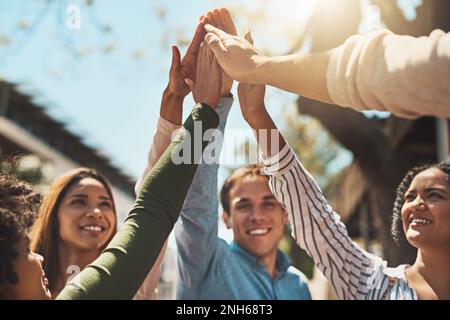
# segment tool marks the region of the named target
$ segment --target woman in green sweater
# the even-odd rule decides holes
[[[196,143],[201,143],[203,151],[208,142],[203,142],[203,134],[209,129],[216,128],[219,121],[218,116],[214,110],[220,100],[221,78],[221,70],[214,57],[207,47],[198,44],[199,49],[196,73],[196,79],[187,79],[196,100],[204,102],[195,107],[177,136],[146,178],[133,208],[121,229],[98,258],[63,288],[57,299],[131,299],[137,290],[155,261],[162,247],[179,216],[184,200],[196,171],[198,160],[190,156],[190,161],[176,164],[172,161],[172,154],[179,151],[181,145],[184,151],[195,157]],[[26,231],[36,198],[30,189],[6,176],[0,176],[0,190],[5,193],[0,200],[0,299],[49,299],[51,296],[42,266],[43,258],[29,250],[29,241]],[[194,137],[194,122],[201,121],[202,137]],[[195,139],[188,143],[183,143],[184,139],[191,139]]]

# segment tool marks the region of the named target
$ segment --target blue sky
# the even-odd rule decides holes
[[[0,0],[0,77],[20,84],[22,89],[35,97],[35,101],[46,107],[51,115],[67,123],[69,128],[84,138],[85,142],[98,148],[112,159],[115,164],[134,177],[138,177],[145,166],[146,156],[159,111],[161,95],[166,85],[171,56],[170,47],[180,37],[190,37],[199,16],[208,10],[220,5],[240,6],[244,12],[257,13],[261,5],[261,1],[251,0],[243,4],[238,1],[188,0],[156,1],[144,0],[125,1],[113,0],[95,0],[91,6],[86,5],[86,1]],[[287,42],[278,34],[300,25],[312,9],[313,0],[284,0],[264,9],[281,23],[258,26],[252,31],[256,44],[271,48],[274,53],[282,53]],[[294,102],[297,96],[270,88],[267,94],[267,106],[278,125],[282,127],[282,107]],[[71,4],[80,7],[80,30],[67,29],[67,9]],[[230,114],[228,128],[248,128],[241,117],[237,101]],[[252,25],[252,15],[243,15],[235,18],[239,32]],[[185,100],[185,116],[189,111],[193,102],[190,96]],[[349,154],[344,154],[340,163],[344,164],[350,160]],[[401,3],[419,3],[419,0],[402,0]],[[164,12],[164,20],[158,13]]]
[[[201,14],[222,3],[209,0],[183,1],[122,1],[106,1],[96,0],[92,6],[86,6],[85,1],[58,1],[52,2],[32,0],[19,2],[15,1],[0,0],[0,34],[4,35],[0,40],[0,76],[9,81],[19,83],[24,91],[34,96],[36,101],[46,107],[51,115],[67,123],[69,128],[83,137],[86,142],[99,148],[130,175],[137,177],[145,166],[148,145],[153,132],[159,111],[161,95],[166,85],[171,56],[170,45],[176,42],[179,36],[190,37]],[[275,97],[276,104],[268,103],[275,118],[280,118],[280,104],[296,100],[294,95],[271,89],[268,93],[268,97]],[[66,11],[69,6],[74,4],[80,7],[80,30],[66,28],[66,23],[69,17]],[[231,113],[228,128],[247,128],[240,115],[239,107],[236,103]],[[189,111],[193,102],[189,96],[185,101],[185,116]],[[251,21],[242,18],[237,21],[238,25],[249,25]],[[161,19],[156,13],[165,10],[165,18]],[[223,1],[222,4],[236,4],[238,1]],[[109,33],[101,31],[108,26],[112,29]],[[254,33],[257,40],[260,35]]]

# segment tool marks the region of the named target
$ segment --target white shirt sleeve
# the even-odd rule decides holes
[[[298,245],[310,255],[318,267],[332,284],[339,299],[365,299],[371,289],[375,287],[386,264],[382,259],[371,254],[359,247],[349,236],[345,226],[340,220],[339,215],[335,213],[322,194],[321,190],[312,177],[303,167],[287,144],[278,154],[271,157],[263,157],[264,169],[270,178],[270,188],[277,199],[283,206],[287,212],[292,230],[292,234]]]
[[[398,116],[406,118],[413,118],[425,115],[431,115],[439,117],[450,118],[450,33],[445,33],[440,30],[435,30],[427,37],[414,37],[394,34],[387,30],[380,30],[363,35],[355,35],[347,39],[344,44],[332,51],[329,65],[327,71],[327,86],[331,99],[338,105],[349,107],[359,111],[368,110],[388,111]]]

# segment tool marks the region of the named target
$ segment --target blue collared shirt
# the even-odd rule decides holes
[[[278,250],[276,265],[277,274],[273,279],[269,274],[267,268],[260,263],[257,258],[251,255],[234,242],[230,245],[218,237],[218,196],[217,183],[218,164],[200,164],[182,210],[181,217],[175,228],[175,233],[178,250],[178,256],[179,284],[177,294],[177,299],[232,300],[266,300],[311,299],[305,276],[298,270],[292,266],[288,257]],[[219,131],[224,132],[227,116],[231,106],[233,98],[222,99],[217,109],[220,119]]]

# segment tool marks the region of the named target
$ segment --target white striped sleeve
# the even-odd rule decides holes
[[[306,251],[313,259],[318,267],[331,282],[339,299],[365,299],[384,263],[381,258],[372,255],[362,249],[350,239],[345,226],[323,196],[321,190],[312,177],[303,167],[287,144],[278,155],[268,158],[263,157],[265,171],[270,177],[270,184],[271,190],[287,211],[292,229],[292,235],[300,247]]]

